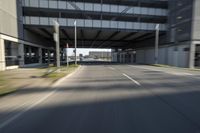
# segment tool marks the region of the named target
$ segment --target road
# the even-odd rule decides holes
[[[53,88],[52,89],[40,88],[24,91],[16,95],[10,96],[10,98],[4,98],[0,99],[0,105],[8,101],[14,97],[23,97],[29,95],[33,96],[29,99],[20,100],[29,104],[15,109],[9,113],[6,112],[13,107],[11,105],[7,110],[0,108],[0,133],[200,133],[200,72],[157,67],[141,65],[86,65],[82,67],[72,75],[64,79]]]

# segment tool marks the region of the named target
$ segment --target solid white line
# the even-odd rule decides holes
[[[0,129],[4,128],[6,126],[13,121],[18,118],[26,112],[33,108],[34,107],[38,105],[44,101],[49,97],[53,95],[53,94],[57,92],[57,88],[56,90],[54,90],[43,97],[28,107],[24,109],[20,112],[15,115],[9,119],[5,121],[1,124],[0,125]],[[57,86],[67,78],[71,76],[78,71],[81,67],[79,67],[76,71],[70,74],[59,80],[54,84],[53,83],[52,87],[56,87]]]
[[[132,81],[139,86],[141,86],[141,84],[137,81],[132,78],[126,74],[123,73],[123,75]]]
[[[28,111],[42,102],[55,93],[57,90],[55,90],[51,92],[44,97],[40,99],[36,102],[30,106],[26,108],[14,116],[7,120],[3,123],[0,125],[0,129],[4,127],[16,119],[22,115],[26,112]]]

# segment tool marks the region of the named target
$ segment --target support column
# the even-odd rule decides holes
[[[38,50],[39,54],[39,64],[42,64],[42,48],[38,48],[39,52]]]
[[[6,69],[5,58],[5,45],[4,40],[0,38],[0,71],[2,71]]]
[[[122,63],[122,57],[123,59],[122,54],[122,53],[119,53],[119,62]]]
[[[126,54],[124,52],[122,58],[123,59],[123,63],[126,63]]]
[[[51,54],[49,49],[48,52],[48,64],[52,63],[50,61],[51,57],[50,59]]]
[[[22,67],[23,67],[25,63],[24,62],[24,54],[25,56],[24,49],[24,44],[19,44],[18,51],[19,58],[18,56],[19,60],[19,66]]]
[[[190,48],[189,61],[189,68],[191,68],[191,69],[195,67],[195,51],[196,53],[195,47],[196,47],[194,43],[192,42],[191,41]]]
[[[130,63],[134,63],[134,56],[132,52],[131,54],[131,58]]]

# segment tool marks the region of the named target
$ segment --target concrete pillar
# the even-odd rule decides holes
[[[191,69],[195,67],[195,51],[196,53],[195,47],[196,47],[194,43],[192,43],[190,44],[190,48],[189,61],[189,68],[191,68]]]
[[[125,55],[126,54],[122,53],[122,63],[125,63]]]
[[[52,63],[50,61],[50,50],[48,50],[48,64]]]
[[[42,64],[42,48],[38,48],[39,56],[39,64]]]
[[[130,63],[134,63],[134,56],[132,52],[131,54],[131,58]]]
[[[123,61],[123,56],[121,52],[120,54],[120,63],[124,62]]]
[[[2,71],[6,69],[5,58],[5,47],[4,40],[0,38],[0,71]]]
[[[18,56],[19,60],[19,66],[22,67],[23,67],[25,63],[24,62],[24,54],[25,56],[24,49],[24,44],[19,44],[18,48],[18,52],[19,58]]]

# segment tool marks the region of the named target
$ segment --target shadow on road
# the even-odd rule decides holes
[[[82,98],[73,98],[71,97],[62,99],[58,105],[58,102],[55,104],[52,99],[52,104],[46,105],[42,107],[32,109],[26,113],[22,116],[11,123],[6,127],[0,130],[1,133],[47,133],[65,133],[63,132],[72,133],[139,133],[198,133],[199,130],[200,120],[199,114],[200,108],[197,101],[200,100],[200,92],[186,92],[188,93],[172,94],[165,94],[161,96],[165,99],[174,99],[178,100],[183,99],[192,99],[193,101],[198,100],[190,106],[193,108],[189,108],[189,106],[180,106],[181,102],[177,101],[174,103],[169,105],[166,103],[157,99],[157,97],[151,95],[145,96],[146,95],[141,96],[127,95],[114,97],[110,98],[106,98],[103,96],[97,99],[95,98],[99,96],[94,97]],[[0,114],[1,116],[6,114],[6,112],[1,112]],[[68,102],[61,101],[65,99],[70,101]],[[58,89],[64,91],[64,88]],[[74,97],[77,95],[74,93]],[[17,111],[14,113],[18,113]]]

